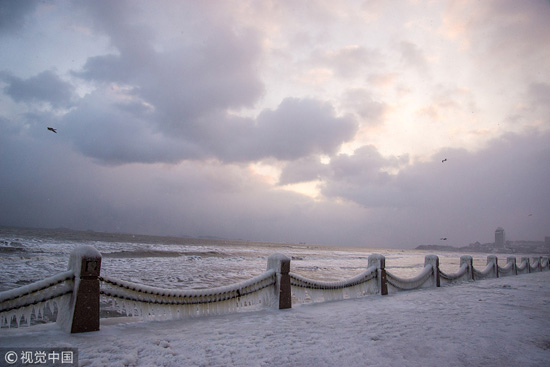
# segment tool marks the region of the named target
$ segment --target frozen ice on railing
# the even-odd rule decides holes
[[[357,298],[370,293],[374,293],[369,284],[369,281],[376,278],[376,272],[377,268],[374,266],[351,278],[343,281],[331,282],[319,281],[306,278],[297,274],[291,273],[291,288],[293,297],[297,303],[331,301],[352,298]]]
[[[197,290],[177,290],[148,286],[136,283],[114,279],[106,276],[102,276],[101,279],[111,285],[121,287],[136,292],[154,295],[158,295],[172,297],[209,297],[234,292],[254,285],[271,278],[274,278],[275,272],[274,270],[269,270],[262,274],[247,280],[227,286]]]
[[[319,281],[307,278],[294,273],[290,273],[291,279],[291,284],[295,286],[311,289],[322,289],[326,290],[331,289],[341,289],[353,286],[371,279],[376,275],[376,267],[369,267],[368,269],[361,273],[349,279],[341,281],[331,282]]]
[[[74,274],[72,270],[70,271],[63,272],[55,275],[33,283],[17,288],[10,290],[5,291],[0,293],[0,303],[26,295],[48,288],[67,280],[71,280],[74,278]]]
[[[440,277],[445,280],[450,281],[455,281],[466,275],[467,275],[469,266],[467,265],[469,264],[463,264],[460,268],[456,273],[444,273],[444,272],[440,270]]]
[[[398,289],[405,290],[410,290],[418,288],[422,286],[432,276],[433,272],[433,268],[431,264],[427,264],[424,268],[421,273],[416,276],[412,278],[405,279],[394,275],[389,272],[386,272],[387,280],[388,284]]]
[[[346,299],[357,298],[365,296],[368,294],[372,294],[377,293],[378,287],[370,281],[366,281],[346,288],[334,289],[329,289],[307,288],[296,286],[291,286],[292,292],[293,302],[301,303],[333,301]]]
[[[514,275],[515,275],[514,268],[514,263],[510,262],[509,262],[503,267],[498,266],[499,276]]]
[[[171,319],[183,317],[236,312],[256,306],[267,306],[272,304],[276,299],[272,287],[267,287],[251,293],[235,298],[219,301],[196,303],[175,303],[174,299],[163,296],[155,295],[155,300],[131,300],[126,298],[127,294],[117,292],[117,290],[111,290],[107,296],[112,302],[115,308],[118,312],[127,316],[158,319]]]
[[[103,295],[109,297],[119,312],[131,316],[166,318],[211,314],[218,314],[237,311],[259,305],[270,305],[274,302],[275,294],[272,286],[275,282],[275,270],[269,270],[263,274],[242,282],[227,286],[200,290],[177,290],[153,287],[106,277],[101,278],[106,284],[101,291]]]
[[[53,304],[57,302],[59,298],[62,298],[72,292],[74,275],[72,271],[66,271],[25,286],[2,292],[0,292],[0,325],[10,327],[14,317],[18,326],[23,318],[27,323],[30,326],[32,314],[38,319],[44,316],[44,307],[49,306],[53,315]]]
[[[44,321],[47,309],[50,315],[55,315],[56,311],[60,309],[61,304],[69,302],[70,294],[66,294],[61,296],[21,307],[15,308],[4,312],[0,312],[0,327],[6,327],[10,328],[15,318],[16,327],[20,327],[22,322],[25,322],[27,326],[31,326],[31,319]]]
[[[488,263],[484,269],[480,271],[474,269],[474,272],[476,279],[488,277],[490,275],[494,272],[494,263]]]

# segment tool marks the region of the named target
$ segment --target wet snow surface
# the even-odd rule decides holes
[[[102,319],[100,332],[67,335],[54,323],[0,330],[0,347],[78,347],[81,366],[422,366],[550,366],[550,271],[467,283],[439,288],[396,293],[388,296],[371,295],[360,299],[301,305],[283,311],[268,309],[253,312],[163,321],[141,321],[123,317]],[[416,251],[328,248],[303,245],[244,244],[213,242],[181,244],[139,243],[108,241],[70,241],[58,238],[27,237],[3,232],[0,244],[0,290],[12,289],[66,270],[70,251],[78,244],[93,244],[103,255],[102,274],[148,285],[177,289],[195,289],[226,285],[264,273],[268,256],[276,251],[292,258],[292,271],[319,280],[342,280],[365,271],[369,254],[376,252],[385,254],[387,270],[404,277],[411,277],[422,271],[425,253]],[[439,254],[443,271],[457,272],[460,254]],[[479,270],[485,267],[486,255],[474,255],[474,264]],[[501,256],[498,263],[504,266],[506,256]]]

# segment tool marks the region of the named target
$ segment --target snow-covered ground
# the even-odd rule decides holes
[[[0,347],[75,347],[79,349],[80,366],[347,366],[438,366],[550,366],[550,271],[459,284],[451,286],[396,293],[388,296],[373,295],[358,299],[298,306],[284,311],[265,309],[261,311],[167,321],[137,321],[126,318],[102,319],[101,331],[81,334],[66,334],[55,324],[44,324],[25,328],[0,330]]]

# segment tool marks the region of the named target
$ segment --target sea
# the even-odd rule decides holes
[[[341,247],[305,244],[238,241],[221,239],[176,237],[107,233],[61,229],[48,229],[0,227],[0,292],[26,285],[67,270],[69,255],[78,245],[92,245],[102,254],[101,273],[110,277],[156,287],[172,289],[203,289],[229,285],[261,274],[266,271],[268,255],[282,253],[291,259],[291,272],[313,279],[325,281],[346,280],[362,272],[367,268],[368,258],[371,254],[383,254],[386,258],[386,270],[402,277],[413,277],[424,268],[424,258],[429,252],[417,250],[358,247]],[[440,258],[441,270],[451,273],[459,270],[460,256],[465,253],[442,252],[437,254]],[[487,254],[473,253],[475,267],[482,270],[485,266]],[[505,264],[506,259],[504,254],[499,264]]]

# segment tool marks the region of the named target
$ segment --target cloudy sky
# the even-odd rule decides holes
[[[466,245],[474,241],[493,242],[495,228],[503,226],[509,239],[542,240],[550,233],[550,15],[548,0],[364,1],[340,0],[112,1],[0,0],[0,224],[169,235],[212,236],[251,240],[403,248],[426,244]]]

